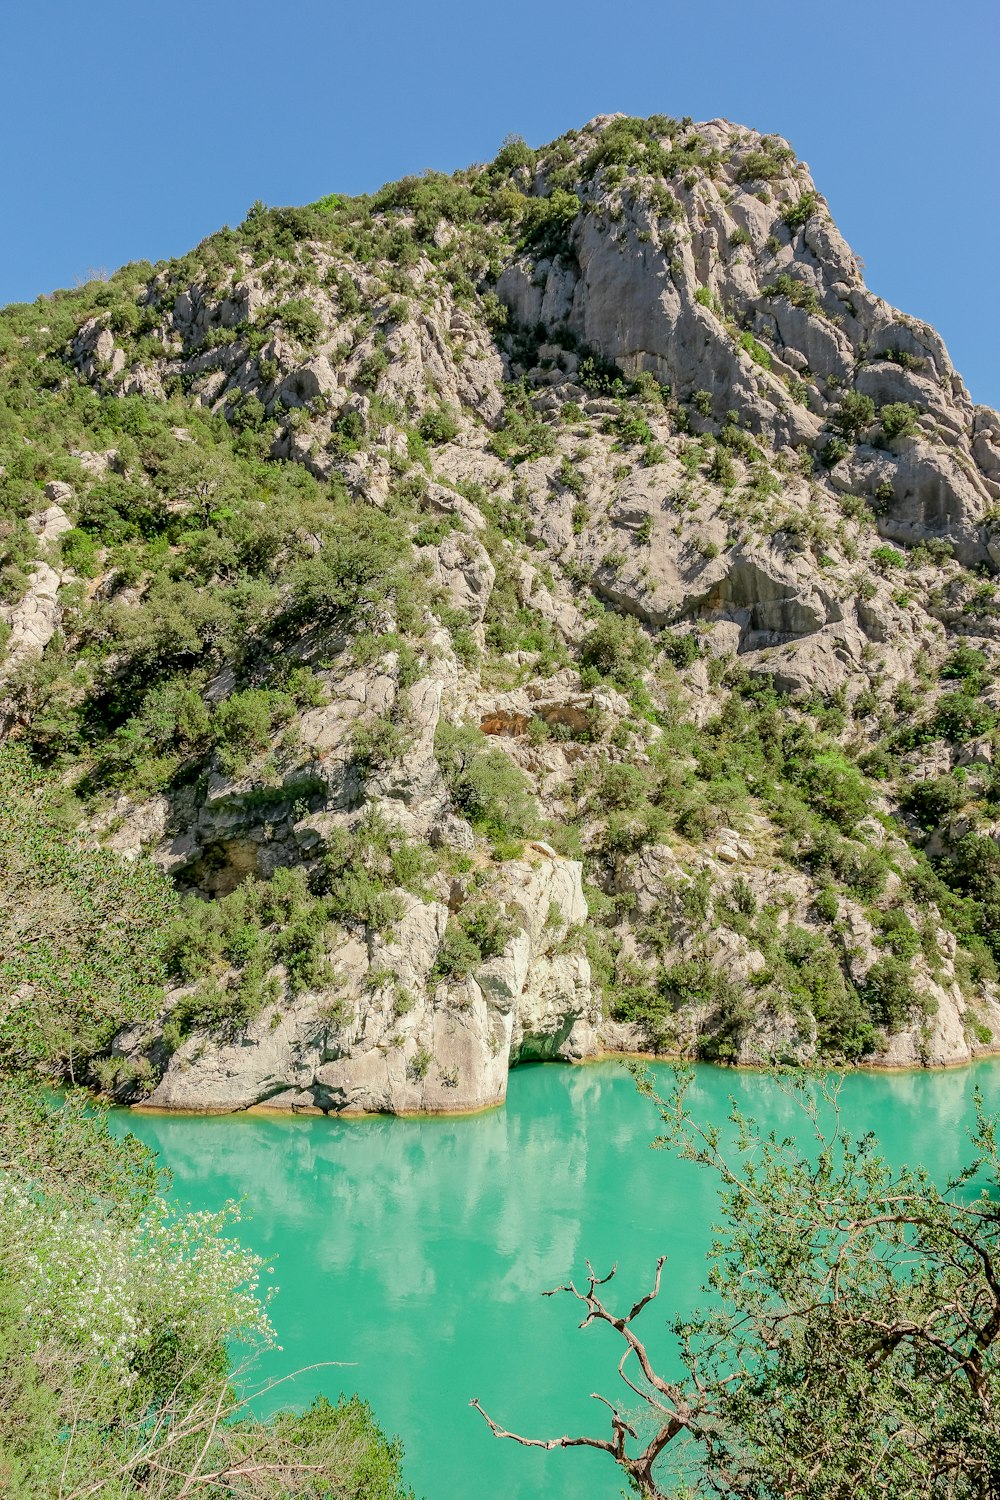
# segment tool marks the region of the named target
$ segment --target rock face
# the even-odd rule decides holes
[[[500,892],[518,925],[501,952],[460,983],[445,984],[434,976],[449,918],[447,905],[404,896],[404,913],[387,937],[365,943],[356,934],[336,950],[337,990],[280,1000],[232,1039],[194,1035],[169,1054],[162,1076],[145,1101],[152,1106],[176,1109],[236,1110],[264,1104],[273,1109],[400,1113],[470,1111],[502,1103],[510,1064],[530,1058],[578,1060],[595,1052],[600,1009],[591,987],[590,966],[575,937],[587,916],[578,863],[559,858],[547,845],[535,844],[528,859],[505,865]],[[121,1057],[163,1054],[163,1035],[135,1028],[120,1035],[114,1052]]]
[[[510,1065],[531,1058],[583,1059],[607,1047],[753,1063],[835,1056],[888,1067],[951,1064],[1000,1046],[998,754],[1000,415],[973,404],[937,333],[871,294],[806,167],[782,140],[728,123],[602,116],[537,152],[509,142],[491,165],[392,184],[372,198],[261,212],[118,293],[107,287],[47,353],[76,381],[128,402],[115,449],[102,426],[60,457],[31,518],[0,678],[3,718],[81,789],[93,838],[129,860],[149,855],[225,934],[192,973],[177,959],[161,1014],[123,1027],[101,1074],[120,1097],[167,1108],[431,1111],[484,1108],[503,1099]],[[288,913],[231,918],[248,891],[292,890]],[[306,911],[327,923],[298,969],[282,943]]]

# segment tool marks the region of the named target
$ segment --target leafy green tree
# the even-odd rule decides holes
[[[709,1254],[708,1308],[671,1322],[674,1374],[665,1377],[636,1330],[637,1320],[661,1291],[663,1256],[650,1290],[621,1314],[608,1305],[602,1287],[610,1280],[589,1269],[585,1282],[556,1289],[578,1299],[584,1310],[583,1328],[606,1323],[623,1342],[619,1374],[628,1391],[623,1403],[596,1396],[610,1411],[610,1435],[530,1438],[503,1429],[474,1402],[496,1436],[541,1448],[587,1447],[608,1453],[640,1496],[738,1500],[984,1500],[1000,1493],[1000,1164],[994,1122],[984,1117],[980,1097],[971,1162],[941,1189],[920,1168],[891,1169],[871,1136],[854,1139],[843,1127],[835,1087],[806,1078],[790,1084],[802,1107],[810,1148],[763,1133],[734,1107],[732,1142],[717,1127],[696,1125],[685,1108],[686,1074],[663,1099],[640,1072],[640,1087],[659,1109],[665,1132],[655,1142],[707,1170],[719,1183],[725,1221]]]
[[[57,787],[41,778],[18,746],[0,746],[0,883],[5,895],[0,907],[0,1065],[36,1066],[67,1077],[108,1044],[121,1023],[154,1015],[165,973],[163,955],[166,928],[177,903],[168,882],[148,860],[129,861],[111,852],[88,847],[62,814]]]
[[[580,648],[580,661],[583,666],[593,668],[596,673],[624,687],[632,686],[652,659],[652,648],[648,638],[633,617],[607,612],[582,640]]]
[[[523,837],[531,832],[537,821],[537,808],[530,794],[525,776],[500,749],[489,745],[488,737],[474,726],[453,726],[442,721],[435,736],[435,755],[459,809],[479,831],[495,836]]]

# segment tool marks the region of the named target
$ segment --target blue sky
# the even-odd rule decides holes
[[[486,7],[469,0],[392,0],[349,6],[335,0],[105,0],[35,0],[4,6],[0,37],[7,62],[0,105],[4,144],[4,228],[0,240],[0,304],[83,279],[90,269],[181,253],[224,222],[237,223],[255,198],[273,204],[306,202],[330,191],[360,192],[425,166],[446,170],[491,157],[510,130],[538,145],[602,112],[727,118],[786,136],[811,169],[875,291],[940,329],[976,400],[1000,406],[1000,279],[997,275],[1000,188],[997,59],[1000,54],[1000,6],[991,0],[856,0],[750,3],[746,0],[511,1]]]

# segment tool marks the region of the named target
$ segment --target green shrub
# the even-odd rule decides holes
[[[965,642],[960,642],[952,651],[940,671],[940,675],[943,679],[958,680],[966,683],[975,691],[981,691],[989,672],[989,663],[987,657],[981,650],[971,647]]]
[[[896,958],[907,961],[915,957],[922,949],[921,937],[902,908],[895,907],[886,912],[878,914],[876,923],[885,944]]]
[[[637,767],[622,763],[611,763],[603,765],[598,773],[593,792],[595,810],[610,809],[624,811],[637,810],[647,803],[650,793],[649,775]]]
[[[965,802],[967,793],[958,780],[951,774],[937,778],[913,783],[904,790],[901,800],[902,810],[915,818],[921,828],[929,832],[934,830]]]
[[[422,415],[418,424],[419,435],[424,441],[437,446],[454,440],[460,430],[457,416],[453,409],[446,404],[426,410]]]
[[[78,528],[74,528],[64,534],[60,543],[61,557],[66,566],[84,578],[93,578],[98,570],[97,562],[98,544],[93,536]]]
[[[441,721],[435,736],[435,756],[442,770],[456,805],[478,831],[497,837],[508,835],[525,837],[533,830],[537,822],[537,810],[524,775],[499,748],[491,745],[481,730],[470,726],[454,726]]]
[[[20,1066],[66,1077],[74,1066],[83,1074],[89,1058],[107,1047],[119,1027],[133,1020],[150,1020],[161,1000],[165,976],[164,933],[177,908],[173,889],[153,864],[145,859],[134,861],[91,847],[73,829],[65,789],[41,776],[18,745],[0,746],[0,879],[10,899],[0,902],[0,990],[6,999],[0,1015],[0,1071]]]
[[[986,734],[996,726],[997,716],[993,709],[962,691],[946,693],[938,700],[932,721],[932,728],[934,735],[959,743]]]
[[[785,296],[796,306],[803,308],[809,314],[819,313],[821,309],[818,295],[814,287],[799,277],[793,277],[790,273],[783,272],[776,277],[775,281],[762,287],[761,291],[762,295],[769,298]]]
[[[872,398],[856,390],[848,390],[829,420],[832,427],[844,437],[857,442],[875,421],[875,404]]]
[[[691,632],[670,632],[664,631],[656,643],[672,663],[682,669],[690,665],[701,656],[701,649],[696,635]]]
[[[709,479],[720,486],[725,491],[731,491],[736,483],[737,475],[733,459],[725,446],[718,444],[714,449],[706,472]]]
[[[352,759],[357,764],[370,771],[392,763],[401,759],[410,743],[409,737],[401,726],[386,717],[377,716],[355,726],[351,738]]]
[[[287,301],[274,311],[274,319],[282,322],[287,332],[294,338],[308,347],[314,345],[318,340],[323,328],[322,320],[312,304],[305,299],[298,298]]]
[[[879,958],[869,969],[861,987],[863,1001],[875,1021],[891,1032],[897,1031],[911,1020],[915,1012],[919,1012],[924,1008],[922,999],[915,990],[909,964],[895,956]]]
[[[569,251],[569,233],[582,205],[577,195],[562,188],[556,188],[548,198],[530,198],[525,200],[521,225],[521,242],[524,247],[533,249],[539,256],[553,257]]]
[[[887,441],[912,434],[917,429],[918,413],[912,405],[904,402],[890,403],[880,408],[878,417]]]
[[[527,146],[523,138],[517,134],[509,134],[505,138],[501,148],[492,164],[492,170],[495,175],[509,175],[520,167],[534,168],[537,153]]]
[[[212,732],[224,766],[231,772],[242,770],[253,757],[269,747],[272,735],[279,726],[287,722],[294,716],[295,704],[289,695],[269,689],[251,689],[231,695],[215,709],[212,718]]]
[[[770,181],[784,173],[793,155],[789,147],[775,143],[765,144],[765,149],[749,151],[742,159],[737,170],[737,181],[744,183]]]
[[[810,804],[824,817],[835,823],[842,831],[849,832],[866,816],[870,806],[870,793],[864,778],[854,765],[837,751],[829,751],[816,756],[805,772],[804,785]]]
[[[580,665],[594,669],[599,675],[627,688],[634,684],[651,661],[652,649],[648,638],[633,618],[608,612],[585,636],[580,647]]]
[[[766,370],[770,370],[772,365],[772,357],[770,351],[762,344],[748,331],[744,331],[739,335],[738,344],[760,366]]]
[[[782,221],[793,233],[799,228],[803,227],[816,212],[819,204],[818,194],[813,190],[807,190],[801,194],[796,201],[787,205],[782,214]]]
[[[887,544],[874,548],[872,554],[872,559],[878,566],[882,572],[905,567],[906,563],[906,557],[896,549]]]
[[[476,972],[483,962],[498,956],[503,952],[515,929],[504,910],[493,900],[466,903],[457,917],[450,916],[443,941],[431,972],[431,980],[462,980]]]

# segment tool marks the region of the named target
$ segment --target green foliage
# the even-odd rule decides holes
[[[845,832],[851,832],[870,809],[870,794],[864,778],[855,765],[838,752],[830,750],[816,755],[806,767],[802,777],[803,785],[810,803],[819,813]]]
[[[996,959],[1000,961],[1000,850],[995,841],[979,833],[969,832],[962,838],[949,857],[941,861],[940,872],[951,887],[972,903],[971,909],[965,916],[965,920],[987,945]]]
[[[476,727],[451,725],[442,720],[435,735],[435,755],[447,782],[456,806],[477,830],[494,838],[525,837],[534,831],[537,821],[537,810],[523,774],[499,748],[490,745],[488,738]]]
[[[879,411],[879,420],[886,439],[890,441],[896,438],[910,435],[917,429],[918,413],[914,407],[903,401],[882,406]]]
[[[763,150],[749,152],[743,159],[737,171],[737,180],[743,183],[769,181],[783,174],[792,156],[790,149],[776,144]]]
[[[701,654],[701,649],[696,635],[691,632],[664,632],[657,641],[658,646],[673,664],[679,668],[690,666]]]
[[[4,893],[0,923],[0,990],[7,1000],[0,1016],[0,1066],[32,1065],[58,1075],[84,1075],[89,1058],[108,1046],[117,1028],[128,1021],[152,1017],[161,996],[165,974],[164,931],[176,907],[171,887],[148,860],[134,861],[88,846],[74,832],[61,804],[58,786],[39,777],[19,747],[0,747],[0,880]]]
[[[911,783],[904,791],[901,800],[902,810],[916,819],[921,828],[930,832],[943,822],[965,802],[967,794],[958,780],[952,774],[940,777]]]
[[[323,328],[322,320],[310,302],[300,297],[286,302],[275,310],[275,320],[280,320],[289,334],[308,347],[313,346],[318,340]]]
[[[516,385],[507,388],[507,399],[502,427],[491,436],[489,447],[494,454],[515,464],[531,459],[550,455],[556,451],[555,436],[547,425],[536,416],[531,404],[530,394],[524,386]]]
[[[359,505],[353,509],[348,522],[326,537],[324,546],[318,553],[303,560],[292,570],[289,581],[294,613],[301,618],[359,622],[394,586],[394,568],[409,551],[408,540],[398,519],[386,515],[373,507]]]
[[[844,437],[857,443],[875,420],[875,404],[872,398],[856,390],[851,389],[845,392],[843,399],[830,418],[830,425]]]
[[[846,441],[838,436],[832,436],[824,445],[820,453],[821,461],[825,468],[832,469],[839,462],[846,458],[850,450]]]
[[[581,205],[577,195],[562,188],[557,188],[547,197],[526,199],[521,220],[521,242],[524,247],[534,250],[538,255],[551,257],[568,252],[570,231],[580,211]]]
[[[895,956],[887,956],[879,959],[870,967],[863,982],[862,993],[866,1005],[874,1019],[891,1031],[900,1030],[922,1006],[922,998],[915,990],[909,963]]]
[[[985,654],[980,650],[970,646],[964,640],[953,649],[941,670],[940,675],[943,679],[960,681],[965,683],[971,692],[976,693],[982,691],[988,677],[989,663]]]
[[[882,572],[905,567],[906,561],[905,555],[886,543],[873,549],[872,559]]]
[[[706,472],[709,479],[720,486],[724,491],[729,492],[735,487],[737,476],[736,469],[732,458],[727,448],[720,443],[713,450]]]
[[[76,1094],[54,1102],[23,1081],[0,1075],[0,1379],[0,1487],[5,1495],[42,1500],[85,1494],[113,1495],[118,1500],[180,1500],[194,1491],[210,1500],[226,1500],[238,1470],[241,1494],[260,1500],[393,1500],[413,1500],[401,1477],[401,1447],[381,1434],[367,1405],[354,1397],[332,1405],[321,1396],[301,1413],[285,1411],[263,1422],[234,1391],[228,1351],[237,1342],[244,1353],[241,1384],[275,1336],[260,1287],[265,1262],[242,1248],[228,1233],[238,1211],[181,1215],[156,1195],[162,1183],[151,1152],[132,1137],[112,1138],[103,1114]]]
[[[445,405],[427,409],[421,417],[418,426],[419,435],[426,442],[437,445],[452,441],[457,436],[459,429],[458,419],[453,409]]]
[[[944,694],[937,702],[931,724],[932,737],[941,737],[958,743],[986,734],[997,725],[997,714],[995,710],[966,692],[960,690]]]
[[[593,793],[596,807],[601,810],[634,811],[643,807],[649,797],[650,789],[649,777],[639,768],[625,763],[608,763],[598,771]]]
[[[432,972],[432,979],[461,981],[487,961],[502,954],[516,928],[502,906],[494,901],[487,899],[465,903],[457,917],[449,918],[444,940],[438,953]]]
[[[770,351],[762,344],[748,331],[744,331],[739,335],[738,344],[762,369],[771,370],[772,359]]]
[[[803,227],[816,212],[819,204],[818,194],[813,190],[807,190],[800,195],[798,199],[786,206],[782,214],[782,221],[793,233],[799,228]]]
[[[242,772],[254,757],[269,748],[273,732],[293,717],[295,710],[294,700],[289,694],[271,689],[249,689],[233,694],[215,709],[211,722],[212,732],[224,769],[235,774]]]
[[[698,136],[693,133],[682,141],[662,145],[662,138],[675,136],[679,129],[677,122],[662,116],[653,116],[647,120],[631,117],[612,120],[600,133],[597,143],[587,155],[581,166],[581,176],[586,180],[602,168],[631,168],[637,172],[667,178],[702,171],[711,171],[719,159],[717,152],[706,150]]]
[[[580,647],[580,659],[581,665],[625,688],[632,687],[652,660],[652,648],[649,640],[633,617],[606,612],[582,640]]]
[[[271,880],[247,879],[229,894],[212,902],[190,895],[168,934],[165,959],[174,982],[195,987],[170,1013],[167,1027],[175,1044],[197,1028],[235,1030],[282,994],[275,969],[283,965],[291,993],[323,985],[333,976],[329,960],[331,906],[310,894],[303,869],[278,869]]]
[[[766,1135],[734,1106],[727,1127],[692,1120],[685,1101],[692,1074],[682,1074],[661,1099],[637,1068],[639,1087],[657,1107],[664,1132],[654,1143],[705,1172],[720,1194],[720,1220],[711,1250],[704,1309],[675,1308],[667,1323],[671,1339],[663,1355],[645,1341],[637,1320],[661,1291],[661,1261],[651,1290],[619,1310],[597,1271],[565,1289],[585,1303],[585,1325],[602,1324],[621,1341],[613,1356],[627,1387],[632,1443],[618,1439],[618,1404],[611,1406],[616,1426],[573,1440],[611,1454],[630,1490],[651,1500],[677,1495],[718,1495],[730,1500],[830,1500],[830,1496],[906,1496],[908,1500],[979,1500],[995,1487],[1000,1434],[995,1412],[1000,1369],[994,1299],[1000,1229],[997,1201],[1000,1169],[994,1127],[977,1093],[978,1122],[968,1165],[940,1190],[921,1167],[891,1169],[871,1134],[857,1139],[846,1130],[836,1084],[805,1082],[788,1088],[801,1107],[787,1132]]]
[[[506,138],[492,165],[493,172],[497,174],[508,175],[520,168],[525,167],[530,169],[534,167],[537,154],[527,145],[519,134],[510,134]]]
[[[793,277],[790,273],[782,272],[776,278],[774,282],[763,286],[761,290],[762,295],[769,298],[781,296],[787,297],[793,305],[801,307],[808,313],[815,314],[822,310],[815,287],[800,277]]]

